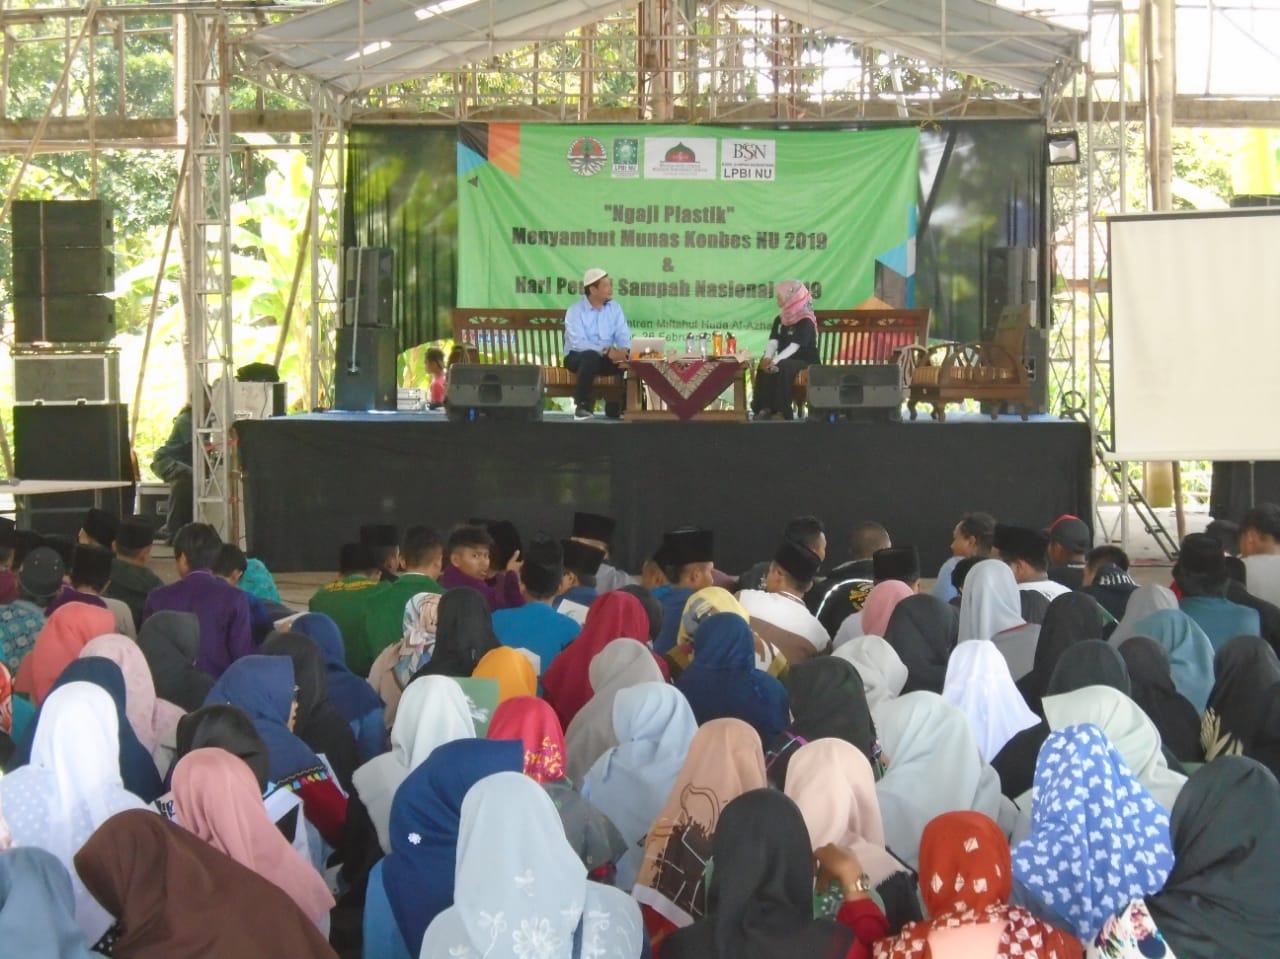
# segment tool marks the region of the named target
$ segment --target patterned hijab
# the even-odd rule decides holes
[[[746,792],[767,786],[763,750],[758,734],[747,723],[736,719],[715,719],[703,725],[692,739],[685,762],[662,808],[647,834],[643,861],[632,895],[677,927],[687,926],[706,912],[705,868],[712,854],[712,841],[722,812],[731,801]]]
[[[565,738],[555,713],[546,702],[534,696],[519,696],[501,703],[495,712],[486,737],[492,740],[519,740],[524,747],[524,774],[540,784],[562,780],[566,777],[565,762]]]
[[[1033,956],[1037,959],[1066,959],[1080,955],[1081,944],[1020,908],[1007,904],[1012,893],[1013,873],[1009,845],[998,825],[990,818],[977,812],[959,811],[944,814],[930,822],[922,835],[919,878],[922,900],[931,919],[905,926],[898,936],[875,944],[876,959],[892,957],[920,957],[924,959],[945,954],[931,947],[937,944],[939,931],[994,926],[990,952],[972,954],[1004,959]]]
[[[812,321],[816,330],[817,323],[812,304],[812,297],[808,288],[799,280],[790,279],[779,282],[777,286],[777,300],[780,310],[780,321],[783,326],[791,327],[804,320]]]
[[[535,783],[516,772],[498,772],[477,781],[462,801],[457,830],[456,861],[450,880],[453,903],[433,918],[421,942],[421,956],[480,956],[490,959],[577,959],[577,955],[629,959],[639,959],[644,930],[637,904],[618,890],[587,881],[587,871],[563,834],[552,799]],[[575,954],[572,943],[580,936],[581,950]]]
[[[1132,900],[1160,890],[1174,862],[1167,811],[1137,779],[1101,729],[1091,724],[1070,726],[1051,734],[1042,748],[1036,767],[1031,835],[1013,851],[1014,874],[1030,894],[1059,916],[1082,941],[1091,941],[1109,917]]]

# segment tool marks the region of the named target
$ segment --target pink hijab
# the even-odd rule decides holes
[[[780,319],[783,326],[792,326],[806,319],[814,323],[816,329],[816,317],[812,308],[812,300],[810,292],[804,284],[797,280],[783,280],[777,286],[777,301],[781,310]]]
[[[14,685],[15,691],[29,696],[37,707],[47,697],[55,682],[65,668],[78,657],[85,645],[94,638],[115,632],[115,620],[113,614],[105,608],[78,602],[70,602],[56,609],[50,616],[38,635],[33,648],[20,664]]]
[[[81,651],[79,658],[100,657],[113,661],[120,667],[126,686],[126,716],[137,737],[149,752],[154,752],[161,742],[171,742],[179,720],[185,715],[185,711],[173,703],[157,698],[153,678],[144,655],[135,641],[120,634],[111,633],[91,640]]]
[[[306,916],[319,925],[335,903],[322,876],[291,845],[267,815],[255,775],[243,760],[220,748],[198,748],[187,754],[175,764],[172,781],[176,820],[180,825],[234,860],[276,885],[292,898]]]
[[[875,585],[869,593],[862,609],[862,632],[867,635],[884,636],[892,613],[899,602],[914,594],[913,589],[901,580],[887,580]]]

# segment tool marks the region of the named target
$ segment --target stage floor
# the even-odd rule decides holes
[[[946,422],[902,422],[629,423],[603,419],[577,423],[567,414],[548,413],[541,423],[492,422],[448,423],[442,413],[350,413],[332,412],[236,423],[245,494],[244,512],[250,551],[278,572],[333,569],[341,543],[353,540],[362,523],[431,524],[443,530],[471,516],[510,518],[526,536],[538,530],[565,537],[575,509],[606,513],[618,519],[613,552],[620,565],[635,570],[655,548],[663,530],[693,523],[715,529],[717,566],[735,572],[771,555],[787,518],[811,512],[826,522],[832,561],[844,558],[853,525],[868,518],[882,522],[898,545],[915,544],[928,571],[947,557],[953,524],[966,510],[988,510],[1004,521],[1042,527],[1064,512],[1092,516],[1092,456],[1088,426],[1072,421],[952,414]]]

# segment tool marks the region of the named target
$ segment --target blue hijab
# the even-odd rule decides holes
[[[1052,733],[1042,747],[1036,764],[1031,836],[1012,850],[1013,875],[1034,898],[1054,912],[1082,942],[1091,942],[1106,921],[1133,901],[1161,890],[1174,863],[1169,814],[1138,781],[1099,727],[1082,723]]]
[[[247,714],[267,747],[269,759],[269,778],[279,786],[295,790],[306,780],[315,781],[327,779],[327,772],[320,758],[287,727],[294,696],[295,683],[293,662],[287,656],[249,655],[234,661],[215,684],[205,701],[205,705],[226,704],[237,706]]]
[[[474,784],[497,772],[522,772],[524,763],[524,748],[519,740],[461,739],[439,746],[399,785],[392,804],[389,825],[391,852],[384,860],[383,881],[392,912],[410,954],[417,955],[427,928],[435,917],[453,904],[457,848],[463,799]]]
[[[91,959],[99,954],[91,953],[75,920],[75,902],[71,878],[66,867],[51,853],[36,847],[24,847],[0,852],[0,939],[7,955],[56,959]]]
[[[349,722],[357,721],[372,711],[383,712],[384,705],[379,695],[368,682],[351,672],[346,665],[344,642],[340,629],[332,618],[322,613],[307,613],[295,620],[290,627],[290,631],[309,636],[318,647],[324,660],[331,704]]]
[[[737,718],[753,726],[763,741],[768,742],[783,732],[789,721],[787,692],[780,681],[756,668],[753,634],[748,623],[735,613],[718,613],[706,619],[698,628],[693,661],[677,680],[677,688],[685,695],[700,726],[716,718]]]
[[[152,757],[138,739],[126,716],[126,687],[121,668],[114,662],[102,657],[86,657],[71,662],[58,677],[50,691],[73,682],[88,682],[100,687],[110,695],[116,707],[120,750],[119,761],[124,788],[149,804],[165,792],[162,781]],[[43,707],[37,711],[25,737],[15,752],[10,769],[27,764]]]
[[[1198,713],[1204,713],[1215,681],[1213,645],[1203,630],[1191,617],[1179,610],[1157,610],[1134,624],[1132,635],[1146,636],[1156,641],[1169,655],[1171,673],[1178,692],[1194,705]]]

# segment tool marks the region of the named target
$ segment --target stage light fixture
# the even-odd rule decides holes
[[[1052,165],[1071,165],[1080,163],[1080,156],[1079,133],[1074,130],[1047,133],[1045,141],[1047,164]]]

